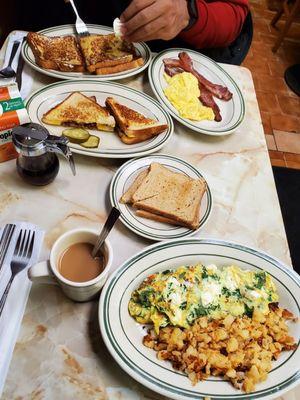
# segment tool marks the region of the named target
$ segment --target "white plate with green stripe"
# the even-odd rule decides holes
[[[216,136],[226,135],[235,131],[243,121],[245,113],[245,104],[243,96],[238,86],[231,76],[218,64],[206,56],[198,52],[192,50],[179,48],[176,48],[163,51],[153,57],[148,70],[148,75],[152,90],[157,98],[169,113],[178,121],[185,126],[199,133]],[[219,84],[228,88],[233,95],[231,100],[225,101],[213,98],[219,107],[222,118],[220,122],[204,120],[200,121],[194,121],[180,116],[176,108],[172,105],[164,94],[164,90],[167,86],[164,76],[164,68],[163,59],[170,58],[178,59],[178,54],[182,51],[186,51],[193,61],[194,68],[207,79],[215,84]]]
[[[295,339],[298,344],[297,350],[282,353],[277,361],[272,362],[272,369],[269,373],[266,381],[256,385],[255,391],[247,394],[236,389],[229,383],[217,377],[212,377],[193,386],[187,376],[180,372],[173,369],[169,362],[158,360],[155,351],[142,345],[142,338],[146,333],[143,325],[137,323],[128,313],[128,304],[131,294],[148,275],[184,265],[192,265],[200,262],[204,264],[215,264],[220,267],[233,264],[243,269],[258,270],[265,270],[271,275],[277,287],[279,298],[279,305],[293,312],[298,318],[300,314],[300,279],[299,275],[279,261],[263,252],[238,244],[219,240],[191,238],[159,243],[149,247],[132,257],[119,267],[110,277],[102,291],[99,307],[99,320],[102,336],[107,347],[113,357],[126,372],[142,384],[168,398],[183,400],[203,400],[207,398],[223,400],[234,400],[275,399],[300,383],[300,350],[299,346],[300,333],[300,324],[290,322],[289,327],[290,333]]]
[[[97,75],[86,72],[87,73],[75,72],[66,72],[42,68],[36,63],[34,55],[27,42],[25,42],[22,47],[22,55],[26,63],[34,69],[42,74],[61,79],[88,79],[101,81],[114,80],[119,80],[133,76],[145,70],[149,65],[151,58],[151,52],[148,46],[144,42],[136,43],[134,44],[137,54],[142,57],[144,61],[143,65],[133,69],[112,74],[101,75]],[[63,25],[49,28],[40,31],[37,33],[43,34],[50,37],[57,36],[75,35],[76,33],[74,25]],[[87,24],[87,28],[91,34],[101,34],[103,35],[113,33],[113,28],[104,26],[92,24]]]
[[[87,96],[95,96],[98,103],[103,107],[107,97],[111,96],[121,103],[135,110],[148,117],[168,125],[168,129],[156,136],[146,141],[130,145],[124,144],[120,139],[117,133],[100,131],[93,129],[88,129],[89,133],[100,138],[100,145],[96,148],[87,149],[77,144],[69,143],[73,152],[94,157],[109,158],[130,158],[152,153],[160,149],[169,139],[173,132],[173,122],[170,116],[156,100],[140,91],[115,82],[103,82],[87,80],[65,80],[44,87],[33,93],[26,101],[26,105],[29,116],[32,122],[38,123],[46,127],[52,135],[60,136],[65,127],[49,125],[42,122],[42,118],[45,113],[62,101],[73,92],[78,91]]]
[[[110,200],[112,205],[119,209],[121,213],[120,218],[124,225],[137,234],[143,237],[153,240],[158,241],[175,239],[189,236],[194,234],[201,230],[209,218],[212,208],[213,201],[211,191],[206,179],[195,167],[183,160],[169,155],[160,154],[156,154],[131,160],[121,166],[113,177],[110,187]],[[200,223],[198,230],[192,230],[188,228],[172,225],[140,217],[136,215],[133,207],[127,204],[122,204],[119,200],[135,179],[142,171],[147,169],[153,161],[159,163],[173,171],[182,173],[194,179],[201,178],[205,178],[207,185],[207,189],[202,199],[200,209]]]

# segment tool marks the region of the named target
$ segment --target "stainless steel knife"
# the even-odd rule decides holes
[[[16,226],[13,224],[7,224],[3,230],[2,233],[0,241],[0,270],[1,270],[10,242]]]

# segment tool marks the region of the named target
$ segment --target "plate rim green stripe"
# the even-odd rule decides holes
[[[237,121],[232,127],[228,129],[224,129],[216,131],[215,136],[219,135],[232,132],[234,130],[241,124],[244,119],[246,107],[245,103],[244,98],[239,87],[233,78],[217,63],[213,60],[201,53],[194,50],[183,48],[170,48],[162,51],[154,56],[153,56],[148,68],[148,76],[151,88],[161,103],[165,105],[169,112],[175,119],[191,129],[199,133],[209,134],[213,130],[198,127],[192,124],[186,119],[184,119],[174,112],[169,106],[166,102],[164,98],[159,94],[155,84],[153,80],[154,72],[154,65],[158,58],[164,54],[171,51],[185,51],[203,57],[208,60],[212,63],[223,73],[224,73],[234,87],[239,97],[241,104],[241,111],[239,117]]]
[[[107,297],[111,291],[111,284],[126,270],[135,262],[143,257],[148,255],[160,249],[181,245],[195,244],[218,245],[222,247],[232,248],[236,250],[243,251],[250,254],[267,261],[280,270],[284,272],[300,287],[300,277],[292,270],[285,266],[282,262],[260,250],[256,249],[233,242],[219,240],[210,238],[206,239],[194,238],[189,239],[182,239],[159,243],[152,245],[133,256],[121,265],[110,278],[105,287],[99,305],[99,318],[100,328],[106,343],[111,352],[110,346],[114,347],[110,340],[108,333],[103,331],[100,321],[100,316],[103,314],[108,313],[108,308],[104,305],[108,302]],[[281,383],[281,390],[290,385],[290,380],[293,384],[300,379],[300,371],[298,371],[291,377]],[[244,394],[240,395],[224,395],[221,397],[218,395],[214,395],[215,398],[222,399],[236,399],[241,397],[248,398],[248,396]],[[276,389],[270,388],[264,389],[262,395],[271,394],[278,391],[278,385]],[[260,394],[253,396],[253,394],[248,394],[253,398],[261,398]],[[118,353],[118,357],[127,365],[126,361],[123,361],[121,356]],[[167,392],[173,391],[170,389],[163,389]],[[105,325],[106,323],[106,318],[102,318]],[[153,384],[157,387],[157,382]],[[174,394],[179,393],[176,390]],[[204,395],[199,393],[200,397]],[[115,357],[112,351],[111,354]]]
[[[123,84],[118,82],[108,81],[103,81],[88,79],[70,79],[52,83],[48,85],[42,87],[34,91],[24,102],[25,106],[27,110],[33,100],[39,95],[44,92],[56,87],[73,84],[92,84],[108,86],[120,87],[138,95],[143,97],[149,101],[157,107],[161,112],[164,116],[167,122],[169,127],[165,133],[163,133],[164,137],[159,143],[155,144],[148,148],[144,150],[137,150],[142,153],[144,152],[154,151],[162,147],[171,137],[174,132],[174,124],[172,119],[169,114],[156,99],[145,93],[136,89],[129,87]],[[121,158],[125,156],[130,158],[131,154],[125,153],[118,153],[111,151],[108,153],[101,153],[101,151],[95,153],[87,151],[86,152],[87,155],[99,154],[103,154],[107,156],[114,155],[118,156]],[[72,151],[76,152],[77,149],[72,148]],[[138,157],[143,157],[143,154],[142,154]]]
[[[181,258],[177,256],[173,256],[165,259],[154,264],[140,271],[128,284],[125,288],[122,295],[120,299],[119,308],[119,314],[120,324],[124,333],[124,335],[127,339],[132,345],[135,349],[138,352],[149,361],[155,364],[160,367],[168,370],[168,369],[154,362],[147,357],[143,354],[133,345],[131,341],[128,337],[123,326],[121,316],[121,305],[123,297],[125,292],[135,279],[137,278],[148,269],[154,267],[159,264],[169,261],[176,258]],[[297,306],[299,315],[300,315],[300,306],[297,300],[287,286],[283,283],[279,281],[279,279],[275,277],[272,273],[268,272],[268,274],[272,276],[272,278],[281,283],[284,287],[289,293],[293,299]],[[218,255],[218,257],[225,258],[230,258],[230,260],[240,261],[258,269],[262,270],[262,268],[256,266],[250,262],[246,262],[238,258],[234,257],[230,257],[223,255]],[[190,254],[185,254],[180,257],[192,256],[216,256],[216,254],[207,253],[203,253],[199,254],[189,253]],[[270,371],[269,370],[269,374],[276,370],[286,363],[293,355],[297,350],[296,348],[285,361],[281,364]],[[206,379],[206,381],[223,382],[219,380]],[[173,372],[183,376],[187,376],[185,374],[179,373],[175,370]],[[113,284],[111,291],[115,286],[117,280]],[[298,341],[297,346],[298,347],[300,343],[300,336]]]
[[[213,199],[210,187],[205,176],[195,167],[183,159],[163,153],[158,153],[160,154],[155,154],[138,157],[133,158],[122,165],[116,172],[112,178],[109,189],[109,193],[110,201],[112,205],[119,209],[119,204],[118,200],[116,196],[115,190],[117,183],[125,169],[131,164],[135,162],[139,159],[150,158],[163,158],[170,159],[184,165],[192,170],[197,176],[201,177],[206,180],[207,186],[207,208],[204,214],[201,219],[201,223],[198,229],[195,231],[189,229],[185,232],[175,234],[166,236],[166,235],[153,234],[139,228],[138,228],[131,222],[123,216],[121,212],[120,219],[124,224],[127,228],[140,235],[146,238],[153,240],[169,240],[186,237],[197,233],[204,225],[207,221],[212,211],[213,205]]]
[[[35,69],[43,73],[46,69],[41,68],[36,62],[32,60],[28,53],[30,47],[27,41],[22,44],[21,53],[23,57],[30,65],[35,67]],[[148,66],[151,60],[152,54],[150,49],[148,45],[144,42],[138,42],[137,44],[142,47],[145,52],[145,60],[144,64],[136,69],[137,73],[144,71]],[[58,25],[53,27],[46,28],[38,31],[37,33],[41,34],[45,34],[63,29],[69,29],[75,31],[75,24],[66,24],[62,25]],[[125,79],[129,75],[131,76],[130,70],[118,73],[117,77],[115,74],[108,74],[103,77],[99,78],[98,81],[103,81],[106,79]],[[67,77],[65,72],[53,70],[49,70],[49,73],[45,75],[68,80],[76,78],[74,77],[69,78]],[[95,24],[86,24],[88,28],[99,29],[109,32],[113,32],[113,28],[107,26]],[[85,78],[89,80],[95,79],[91,74],[91,78]]]

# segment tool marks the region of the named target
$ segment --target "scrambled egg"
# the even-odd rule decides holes
[[[278,301],[277,291],[270,275],[264,271],[258,272],[247,270],[243,270],[236,266],[229,266],[219,269],[214,265],[204,266],[200,264],[193,266],[182,266],[175,270],[167,270],[150,276],[143,281],[139,288],[132,293],[128,306],[130,315],[135,318],[137,322],[145,324],[153,322],[156,333],[160,332],[158,328],[170,325],[188,328],[198,317],[207,316],[213,319],[222,318],[229,314],[235,316],[252,315],[254,308],[266,315],[269,311],[269,303]]]
[[[168,84],[168,85],[164,90],[165,95],[178,112],[181,117],[197,121],[205,120],[214,120],[214,114],[212,109],[202,105],[199,99],[200,91],[197,78],[189,72],[183,72],[170,77],[164,73],[164,77]]]

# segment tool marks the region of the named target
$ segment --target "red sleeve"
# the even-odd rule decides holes
[[[225,47],[232,43],[239,34],[249,9],[248,0],[215,1],[207,3],[203,0],[197,0],[198,18],[197,22],[188,30],[180,32],[179,37],[196,48]]]

